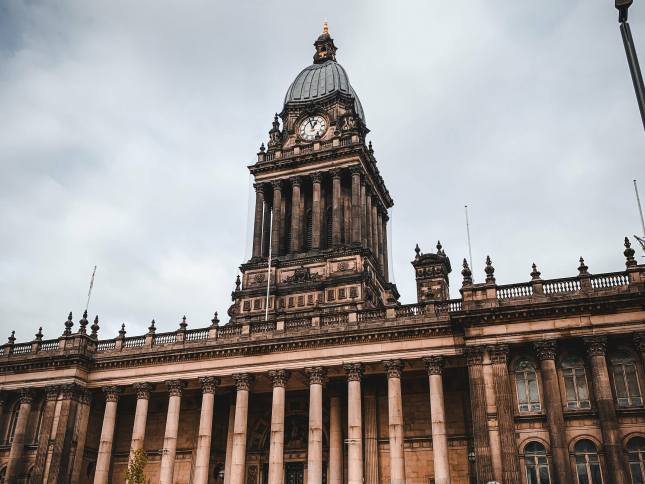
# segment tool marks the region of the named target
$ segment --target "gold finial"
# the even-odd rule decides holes
[[[325,20],[323,23],[323,34],[328,34],[328,22]]]

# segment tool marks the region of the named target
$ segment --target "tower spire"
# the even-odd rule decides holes
[[[314,55],[314,64],[321,64],[329,60],[336,61],[335,55],[337,48],[335,45],[333,40],[330,35],[327,21],[325,20],[323,24],[323,32],[317,39],[314,44],[316,51]]]

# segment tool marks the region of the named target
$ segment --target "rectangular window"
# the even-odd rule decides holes
[[[304,306],[305,302],[304,296],[298,296],[298,306],[300,307]]]
[[[344,288],[340,288],[338,292],[339,292],[338,297],[340,299],[345,299],[346,297],[346,289]]]
[[[335,292],[333,289],[327,291],[327,301],[334,301],[335,299]]]

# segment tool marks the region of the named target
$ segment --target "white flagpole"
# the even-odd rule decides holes
[[[97,267],[95,264],[91,278],[86,305],[85,311],[86,310],[87,311],[89,307],[89,304],[92,290],[94,282],[95,275]]]

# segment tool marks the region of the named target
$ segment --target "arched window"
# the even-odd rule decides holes
[[[642,406],[643,403],[634,359],[627,352],[614,353],[610,358],[618,407],[629,407]]]
[[[545,448],[540,442],[531,442],[526,445],[524,453],[527,478],[528,484],[550,484],[549,467]]]
[[[519,412],[537,412],[541,410],[536,370],[534,364],[527,360],[522,360],[517,364],[515,372],[516,391],[517,395],[518,407]]]
[[[645,438],[641,437],[634,437],[628,443],[627,445],[628,459],[633,484],[645,484]]]
[[[562,365],[563,376],[565,385],[566,399],[566,404],[567,408],[578,409],[586,409],[590,408],[590,404],[588,387],[585,368],[583,360],[578,357],[570,357],[563,360]]]
[[[576,469],[578,484],[603,484],[601,469],[597,451],[594,443],[589,440],[580,440],[575,445],[574,449],[576,464]]]

